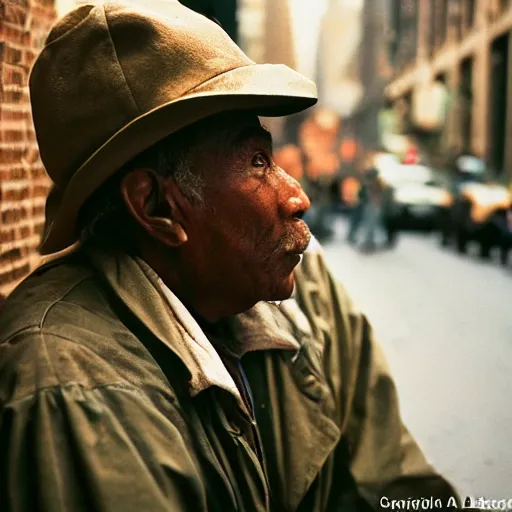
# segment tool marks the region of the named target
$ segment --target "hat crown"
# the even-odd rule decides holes
[[[44,48],[35,63],[30,78],[30,91],[34,123],[42,160],[52,180],[60,187],[65,187],[75,172],[86,159],[119,130],[133,120],[165,104],[182,97],[207,81],[227,71],[253,63],[218,25],[174,0],[152,3],[153,9],[140,10],[125,4],[83,5],[74,10],[57,22],[48,37]]]

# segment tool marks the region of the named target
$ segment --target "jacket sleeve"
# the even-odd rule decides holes
[[[206,510],[204,492],[199,478],[181,435],[171,422],[152,407],[151,403],[138,390],[114,386],[97,389],[85,389],[78,384],[41,390],[35,395],[9,403],[0,409],[0,510],[7,512],[49,511],[54,512],[107,511],[140,512]]]
[[[421,498],[432,496],[447,500],[456,494],[452,486],[435,471],[402,421],[396,387],[382,349],[374,337],[371,326],[365,317],[353,305],[344,289],[333,279],[320,252],[304,255],[297,284],[298,300],[308,317],[317,337],[325,340],[323,359],[327,380],[338,404],[338,421],[344,440],[348,443],[351,472],[360,489],[361,494],[374,505],[378,505],[381,497],[386,495],[390,499],[405,499],[416,496]]]
[[[398,395],[394,380],[381,347],[374,338],[371,327],[364,316],[360,316],[355,321],[358,326],[358,339],[354,340],[354,367],[357,371],[353,376],[351,403],[347,424],[347,437],[351,451],[351,469],[355,479],[369,499],[379,501],[383,496],[389,499],[426,498],[439,498],[446,505],[452,497],[457,497],[455,490],[443,477],[438,474],[428,461],[401,418]]]

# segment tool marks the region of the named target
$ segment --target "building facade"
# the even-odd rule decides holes
[[[496,178],[505,181],[512,180],[512,146],[506,143],[512,136],[512,102],[507,100],[512,92],[512,81],[508,79],[512,70],[511,32],[512,28],[512,2],[508,0],[392,0],[389,13],[390,25],[389,52],[395,75],[387,87],[386,96],[395,103],[400,102],[410,105],[417,92],[432,83],[445,84],[449,99],[439,150],[444,153],[470,152],[485,159]]]
[[[389,57],[386,52],[387,42],[389,32],[386,14],[387,0],[365,0],[362,12],[362,30],[363,34],[358,55],[359,75],[363,90],[363,96],[353,116],[363,154],[368,150],[378,149],[380,145],[379,122],[379,115],[385,99],[385,88],[387,80],[390,76]]]
[[[237,14],[239,35],[239,45],[246,54],[254,61],[258,63],[284,64],[297,70],[297,64],[290,5],[289,0],[238,0]],[[268,118],[264,120],[265,125],[269,128],[273,135],[276,146],[283,144],[295,138],[300,116],[291,116],[287,118]]]
[[[56,15],[54,0],[39,0],[11,2],[0,1],[0,293],[7,295],[18,282],[37,266],[39,260],[36,251],[39,244],[44,223],[45,201],[50,184],[39,156],[31,115],[28,86],[29,73],[35,58],[42,46]]]
[[[261,63],[265,60],[266,46],[265,36],[266,28],[265,10],[266,0],[238,0],[238,11],[237,15],[239,30],[239,44],[248,56],[256,62]]]

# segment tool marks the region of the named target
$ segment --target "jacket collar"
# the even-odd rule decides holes
[[[88,249],[88,256],[94,267],[100,271],[117,295],[143,324],[184,363],[190,374],[189,385],[190,394],[194,396],[212,386],[216,386],[233,394],[239,405],[245,410],[244,404],[237,387],[217,352],[189,311],[148,265],[140,259],[131,257],[123,253],[116,253]],[[277,306],[266,303],[260,303],[246,313],[227,320],[232,332],[234,344],[230,350],[240,357],[248,352],[273,349],[297,351],[300,346],[294,338],[282,329],[273,312]]]

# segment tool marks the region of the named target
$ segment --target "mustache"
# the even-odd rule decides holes
[[[284,254],[301,254],[305,252],[310,242],[312,236],[308,226],[303,220],[296,220],[291,230],[286,233],[279,241],[277,245],[269,255],[269,260],[275,259],[274,257]]]

